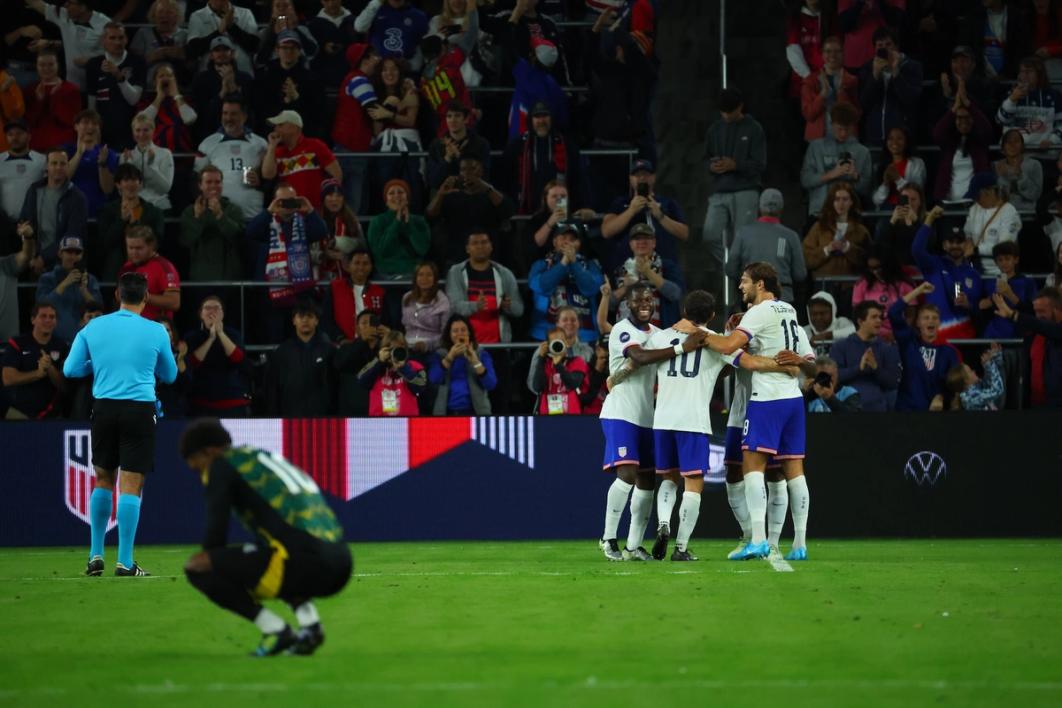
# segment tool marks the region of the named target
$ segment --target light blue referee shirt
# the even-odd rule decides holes
[[[163,326],[125,309],[93,319],[76,336],[63,368],[64,375],[70,379],[94,375],[93,398],[150,402],[156,401],[156,377],[164,383],[173,383],[177,374],[177,366],[171,350],[169,335]]]

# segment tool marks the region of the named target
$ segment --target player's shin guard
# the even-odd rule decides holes
[[[701,500],[701,494],[685,490],[682,497],[679,514],[680,521],[676,539],[676,546],[678,550],[683,551],[687,550],[688,543],[698,519]]]
[[[726,486],[728,501],[735,519],[738,523],[742,533],[742,539],[747,542],[751,537],[751,532],[750,517],[746,498],[745,485],[745,481],[734,483],[727,482]]]
[[[90,548],[89,559],[98,556],[103,556],[104,550],[104,540],[113,505],[113,495],[111,491],[101,488],[95,488],[90,496],[89,505],[90,533]]]
[[[656,501],[656,507],[658,523],[662,523],[666,524],[670,527],[673,511],[676,501],[678,486],[672,480],[664,479],[661,484],[657,492]]]
[[[653,505],[654,491],[635,488],[631,497],[630,508],[631,516],[629,532],[627,542],[627,548],[631,550],[637,549],[643,543],[645,531]]]
[[[778,547],[789,504],[789,493],[785,481],[767,483],[768,495],[767,518],[767,538],[769,545]]]
[[[186,570],[186,575],[190,584],[205,595],[217,605],[251,621],[255,621],[259,613],[263,608],[253,600],[251,595],[245,587],[212,571],[203,573]]]
[[[766,539],[766,520],[765,520],[767,505],[766,491],[763,472],[748,472],[744,477],[747,507],[750,515],[751,543],[756,544],[763,543]]]
[[[633,485],[616,478],[608,489],[604,529],[602,539],[609,540],[617,538],[619,524]]]
[[[127,568],[133,568],[133,553],[135,537],[140,515],[141,498],[134,494],[121,494],[118,499],[116,515],[119,535],[118,552],[118,563]]]
[[[810,497],[805,476],[801,475],[787,482],[794,528],[794,534],[793,549],[806,547],[806,534],[810,503]]]

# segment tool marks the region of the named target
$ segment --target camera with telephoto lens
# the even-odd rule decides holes
[[[814,378],[814,383],[822,387],[832,387],[832,377],[828,371],[819,371]]]
[[[402,366],[408,358],[408,349],[403,346],[397,346],[392,349],[391,356],[392,363],[396,366]]]
[[[558,355],[563,354],[566,350],[566,346],[563,340],[557,339],[549,340],[548,349],[552,355]]]

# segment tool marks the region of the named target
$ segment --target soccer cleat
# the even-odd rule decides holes
[[[739,556],[749,542],[749,539],[745,538],[740,539],[738,544],[727,556],[728,560],[739,560],[738,556]]]
[[[275,633],[263,634],[259,645],[252,654],[252,656],[261,657],[265,657],[274,656],[287,651],[295,645],[298,641],[295,633],[291,630],[290,626],[285,625],[284,629]]]
[[[759,543],[748,543],[738,552],[730,554],[729,560],[746,560],[760,558],[767,558],[770,549],[766,540]]]
[[[692,553],[689,549],[683,550],[676,548],[673,552],[670,559],[672,561],[696,561],[700,559]]]
[[[662,560],[666,557],[669,538],[669,524],[661,522],[658,527],[657,536],[651,551],[652,557],[657,560]]]
[[[616,539],[611,539],[607,540],[603,539],[599,541],[599,546],[607,560],[612,561],[620,561],[624,560],[623,556],[621,553]]]
[[[97,555],[92,557],[88,563],[84,575],[92,577],[102,576],[104,569],[104,561],[102,557]]]
[[[789,553],[785,555],[785,560],[790,561],[804,561],[808,559],[808,556],[806,547],[802,547],[798,548],[793,548]]]
[[[114,575],[116,576],[127,577],[142,577],[151,575],[134,561],[132,568],[127,568],[120,563],[116,563]]]
[[[642,547],[640,546],[633,550],[625,548],[623,549],[622,556],[625,561],[650,561],[654,558]]]
[[[767,558],[769,561],[782,560],[783,558],[778,546],[774,545],[769,545],[769,552]]]
[[[306,656],[313,654],[315,650],[323,644],[325,636],[319,622],[307,627],[300,628],[296,633],[296,642],[289,650],[291,654]]]

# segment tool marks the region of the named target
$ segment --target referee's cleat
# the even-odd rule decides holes
[[[623,560],[628,561],[650,561],[654,558],[642,547],[640,546],[633,550],[625,548],[622,553]]]
[[[728,560],[740,560],[739,556],[749,542],[749,538],[743,538],[739,540],[738,544],[727,556]]]
[[[104,569],[104,562],[103,557],[98,555],[92,557],[90,561],[88,561],[85,573],[86,576],[95,577],[102,576]]]
[[[274,656],[285,652],[295,646],[298,640],[296,635],[287,624],[281,631],[275,633],[263,634],[259,645],[252,654],[252,656],[261,657],[265,657]]]
[[[802,547],[798,548],[794,548],[785,556],[785,560],[790,561],[807,561],[808,556],[806,547]]]
[[[289,651],[295,655],[307,656],[313,654],[317,648],[321,646],[324,642],[325,636],[319,622],[307,627],[300,628],[296,633],[296,641]]]
[[[620,551],[616,539],[608,539],[610,540],[601,539],[599,542],[599,546],[607,560],[612,561],[620,561],[624,560],[623,556]]]
[[[662,522],[658,525],[657,536],[651,551],[652,557],[657,560],[662,560],[666,557],[670,531],[668,523]]]
[[[114,574],[121,577],[145,577],[151,575],[134,561],[133,565],[130,569],[120,563],[116,563]]]
[[[759,543],[748,543],[738,552],[730,554],[729,560],[744,560],[766,558],[769,554],[770,548],[766,540]]]
[[[697,561],[700,559],[692,553],[689,549],[683,550],[676,548],[673,552],[670,559],[672,561]]]

